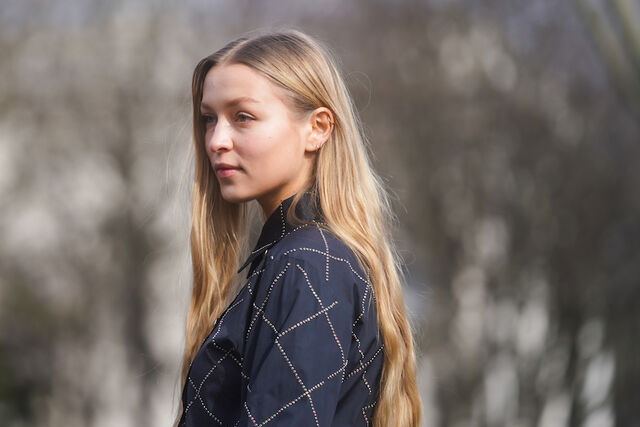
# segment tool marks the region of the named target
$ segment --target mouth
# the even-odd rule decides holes
[[[219,164],[214,165],[214,169],[216,173],[216,175],[220,178],[226,178],[234,175],[241,169],[238,167],[222,163],[221,163]]]

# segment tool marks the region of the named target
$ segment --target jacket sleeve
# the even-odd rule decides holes
[[[351,341],[354,306],[351,284],[325,280],[325,273],[307,261],[285,256],[270,262],[253,291],[257,293],[246,332],[246,349],[243,361],[246,388],[239,426],[254,426],[266,423],[277,426],[327,426],[331,425],[338,401]]]

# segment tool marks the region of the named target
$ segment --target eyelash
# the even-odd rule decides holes
[[[245,113],[240,112],[236,114],[236,120],[241,123],[244,123],[254,119],[253,118],[253,117]],[[205,124],[207,124],[211,122],[215,122],[218,121],[216,117],[206,115],[202,115],[202,119]]]
[[[202,119],[205,125],[206,124],[207,124],[216,120],[218,120],[214,117],[205,115],[202,115]]]
[[[236,115],[238,119],[243,119],[238,121],[242,122],[245,122],[253,119],[252,117],[245,113],[239,113]]]

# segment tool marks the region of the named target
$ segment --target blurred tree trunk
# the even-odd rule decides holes
[[[616,424],[623,426],[640,426],[640,415],[636,404],[628,397],[635,394],[640,388],[640,317],[634,314],[637,310],[637,304],[640,299],[640,287],[637,282],[640,275],[640,251],[637,245],[628,241],[630,247],[619,254],[622,258],[619,263],[628,267],[623,271],[618,271],[607,266],[607,275],[613,279],[607,291],[609,304],[606,309],[606,315],[608,320],[607,341],[615,350],[615,378],[613,390]],[[613,84],[640,122],[640,11],[637,0],[614,0],[602,2],[596,2],[584,0],[574,0],[585,27],[608,70]],[[638,231],[637,221],[627,217],[627,212],[618,212],[622,220],[616,224],[612,224],[605,237],[608,241],[627,240],[626,236],[637,235]],[[612,205],[607,205],[609,209],[614,209]],[[638,201],[636,196],[636,210]]]
[[[634,111],[636,116],[640,119],[640,11],[637,0],[618,0],[604,1],[574,0],[577,9],[587,31],[593,41],[596,50],[601,56],[610,73],[611,81],[620,93],[622,99],[626,101]]]

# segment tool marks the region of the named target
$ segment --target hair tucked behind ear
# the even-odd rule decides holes
[[[234,293],[234,274],[242,248],[246,243],[246,223],[248,219],[244,206],[228,203],[223,200],[204,148],[204,126],[199,112],[205,75],[213,67],[223,63],[242,63],[261,73],[287,92],[299,112],[309,112],[320,106],[330,109],[334,116],[334,129],[330,138],[317,153],[311,191],[319,202],[327,227],[353,250],[368,275],[373,288],[385,355],[379,393],[372,422],[374,426],[419,426],[421,410],[416,381],[416,366],[412,333],[405,313],[398,259],[390,234],[392,213],[384,186],[372,169],[357,114],[343,80],[333,59],[318,42],[297,30],[280,33],[272,33],[248,39],[239,39],[200,61],[194,71],[192,84],[194,139],[196,162],[192,200],[191,248],[193,274],[193,289],[187,317],[186,342],[182,371],[183,380],[198,349]],[[289,213],[295,211],[296,197]]]

